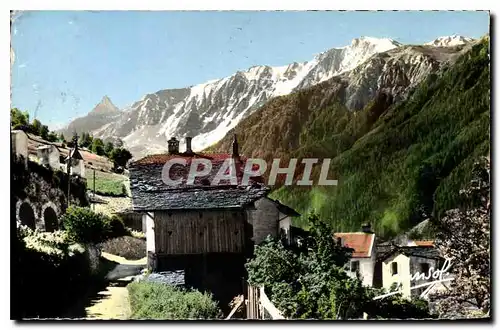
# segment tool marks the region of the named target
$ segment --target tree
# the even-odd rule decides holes
[[[112,152],[114,148],[114,146],[112,142],[107,142],[104,149],[105,153],[108,157],[110,157]]]
[[[115,148],[111,153],[110,158],[113,162],[114,163],[114,167],[116,170],[119,166],[125,168],[128,161],[132,158],[132,155],[127,149],[123,148]]]
[[[46,125],[41,125],[40,132],[40,137],[45,140],[48,140],[49,130],[48,126]]]
[[[64,133],[60,133],[58,138],[60,142],[65,142],[65,138],[63,134]]]
[[[473,174],[473,178],[468,186],[460,192],[460,203],[457,208],[447,211],[439,223],[440,230],[435,243],[437,247],[445,257],[452,258],[452,267],[451,272],[454,278],[450,283],[448,291],[436,294],[431,298],[437,302],[437,310],[442,318],[454,313],[463,316],[468,314],[467,307],[479,308],[486,316],[490,314],[490,218],[491,214],[490,199],[490,162],[487,158],[476,163]]]
[[[361,318],[365,311],[372,317],[397,318],[420,318],[429,317],[427,305],[420,302],[406,300],[401,297],[392,297],[381,300],[372,300],[375,296],[381,294],[378,290],[363,286],[360,278],[352,278],[345,272],[344,267],[351,257],[352,249],[342,246],[334,237],[332,228],[313,214],[308,217],[311,224],[310,235],[305,237],[298,246],[286,245],[283,241],[269,237],[255,248],[255,256],[246,264],[249,284],[257,286],[264,286],[266,293],[275,305],[286,317],[304,319],[346,319]]]
[[[104,145],[103,141],[101,139],[97,138],[95,139],[93,139],[91,148],[92,152],[96,154],[101,156],[105,154]]]
[[[38,119],[34,119],[29,128],[30,133],[31,133],[35,135],[39,136],[41,135],[42,125],[40,121]]]
[[[12,129],[18,130],[16,129],[26,130],[28,129],[29,121],[29,114],[26,112],[22,112],[18,109],[16,108],[12,108],[11,111],[11,123]]]
[[[48,134],[47,139],[50,142],[56,142],[58,141],[58,137],[56,133],[53,131],[52,131]]]
[[[83,132],[80,137],[78,144],[82,147],[91,149],[93,141],[93,138],[89,133]]]

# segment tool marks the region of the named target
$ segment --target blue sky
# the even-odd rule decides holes
[[[475,38],[485,35],[489,30],[488,12],[311,12],[195,12],[41,11],[23,13],[14,23],[12,29],[12,46],[15,52],[15,62],[12,68],[12,106],[28,111],[32,119],[36,109],[36,117],[51,128],[55,128],[87,113],[107,94],[119,109],[129,105],[146,95],[162,89],[184,87],[227,76],[255,65],[283,65],[296,61],[306,61],[324,50],[349,44],[353,38],[363,36],[391,38],[403,43],[424,43],[441,36],[457,34]]]

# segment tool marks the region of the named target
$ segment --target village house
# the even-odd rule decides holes
[[[441,270],[445,263],[445,259],[440,256],[439,252],[433,245],[433,241],[409,241],[407,246],[399,246],[378,257],[382,265],[381,269],[382,275],[382,287],[389,292],[397,288],[402,291],[402,295],[407,298],[418,297],[427,298],[429,294],[436,292],[440,290],[445,290],[449,282],[441,282],[426,287],[424,284],[437,280],[440,273],[435,272]],[[443,274],[442,279],[449,278],[449,275]]]
[[[26,226],[32,229],[51,232],[58,229],[60,216],[65,210],[67,206],[67,183],[62,187],[55,183],[60,181],[51,180],[53,173],[57,172],[60,178],[66,177],[65,165],[60,163],[65,161],[58,147],[54,144],[20,130],[11,130],[11,139],[12,156],[16,157],[16,162],[23,161],[24,167],[16,169],[18,175],[28,177],[26,185],[17,190],[17,195],[13,196],[15,201],[15,209],[17,224]],[[85,182],[78,178],[73,178],[71,197],[77,200],[77,204],[86,203]],[[74,175],[79,172],[81,163],[75,162],[76,171],[72,171]],[[74,155],[78,154],[78,150],[71,149]]]
[[[148,265],[153,271],[184,270],[186,284],[202,289],[208,289],[224,301],[244,292],[244,262],[252,255],[254,245],[263,241],[268,235],[276,236],[281,232],[290,239],[290,217],[297,216],[297,212],[267,197],[270,189],[262,184],[262,178],[252,178],[247,186],[233,185],[229,182],[217,185],[210,184],[226,158],[232,157],[236,164],[237,176],[240,180],[243,174],[244,158],[238,154],[238,143],[234,137],[232,154],[207,154],[195,153],[191,148],[191,137],[186,139],[186,152],[179,152],[179,141],[174,138],[168,141],[168,154],[147,156],[130,164],[130,182],[134,212],[142,212],[146,229]],[[169,159],[183,157],[189,164],[193,159],[200,158],[209,159],[212,165],[212,172],[205,176],[195,178],[194,185],[186,185],[189,166],[171,166],[169,175],[173,180],[182,179],[182,183],[176,186],[166,185],[162,180],[162,173],[164,165]]]
[[[350,276],[354,278],[359,274],[364,286],[373,286],[373,279],[377,253],[376,255],[375,235],[371,230],[370,225],[363,225],[361,232],[345,233],[335,233],[334,236],[337,240],[340,240],[341,244],[352,249],[353,248],[352,257],[346,269],[346,273]]]
[[[55,170],[59,170],[61,167],[60,158],[60,154],[59,150],[56,146],[51,144],[43,145],[37,147],[37,154],[40,164],[46,166],[50,167]]]

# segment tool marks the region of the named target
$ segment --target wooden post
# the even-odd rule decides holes
[[[68,154],[67,169],[67,177],[68,181],[67,194],[67,207],[71,206],[70,205],[70,170],[71,166],[70,168],[71,161],[70,154]]]
[[[95,168],[93,171],[93,193],[94,199],[93,208],[95,212],[95,201],[96,203],[95,198]]]

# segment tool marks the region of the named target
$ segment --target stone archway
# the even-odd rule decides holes
[[[20,204],[19,209],[19,217],[18,217],[22,225],[28,226],[30,228],[34,230],[36,225],[36,219],[34,210],[30,203],[26,201],[25,201]]]
[[[44,209],[43,214],[43,218],[45,225],[45,231],[48,232],[52,232],[58,229],[58,221],[57,214],[53,208],[49,206]]]

